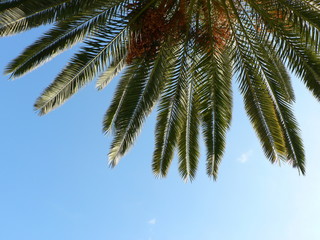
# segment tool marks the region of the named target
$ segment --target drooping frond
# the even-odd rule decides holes
[[[147,93],[144,93],[147,87],[148,81],[147,83],[149,68],[149,63],[144,63],[139,65],[139,66],[135,72],[133,78],[136,81],[132,81],[128,84],[126,93],[123,97],[123,104],[121,104],[121,107],[118,112],[117,117],[115,124],[115,137],[111,145],[109,156],[109,164],[112,166],[116,166],[120,158],[120,157],[124,155],[136,136],[135,127],[139,128],[140,127],[143,116],[137,119],[135,115],[141,110],[140,103]],[[144,110],[147,111],[147,109]]]
[[[78,53],[58,76],[54,81],[44,92],[38,99],[35,104],[35,108],[39,110],[40,114],[44,114],[57,107],[63,103],[83,86],[94,78],[97,74],[105,69],[112,56],[116,56],[122,48],[122,45],[127,37],[127,29],[126,25],[121,24],[113,29],[103,29],[101,28],[99,34],[87,41],[87,45]],[[101,38],[102,35],[105,38]]]
[[[105,88],[112,79],[116,76],[123,70],[126,65],[125,57],[126,59],[125,49],[124,49],[119,52],[123,53],[121,57],[120,55],[120,58],[114,58],[111,63],[107,70],[100,75],[97,81],[96,86],[98,90],[101,90]]]
[[[156,128],[155,151],[154,149],[152,168],[156,176],[166,176],[171,163],[182,125],[182,103],[181,105],[182,97],[182,93],[186,85],[186,51],[180,44],[174,54],[177,56],[171,63],[168,69],[167,80],[160,101],[158,109],[158,114]]]
[[[38,40],[33,44],[24,50],[25,51],[15,59],[7,66],[6,73],[11,73],[13,77],[18,77],[32,70],[41,64],[63,51],[70,48],[77,43],[82,41],[89,36],[95,33],[101,25],[114,25],[113,19],[121,17],[120,13],[122,5],[120,4],[111,4],[109,5],[105,5],[99,8],[90,9],[80,15],[76,15],[62,21],[56,23],[54,27],[52,28]]]
[[[5,5],[1,13],[0,28],[0,36],[6,36],[14,34],[36,27],[46,24],[49,24],[60,20],[67,19],[76,15],[84,13],[89,10],[93,10],[105,5],[107,5],[113,2],[115,6],[117,4],[124,1],[118,0],[119,1],[87,0],[22,0],[11,4]]]
[[[164,46],[160,50],[158,57],[151,63],[154,67],[150,70],[150,66],[142,66],[140,81],[138,81],[138,77],[134,77],[135,81],[128,85],[128,91],[126,91],[126,95],[123,99],[123,103],[118,111],[117,120],[115,123],[115,138],[112,144],[109,156],[110,165],[115,166],[119,158],[126,153],[129,148],[133,143],[136,137],[139,132],[145,118],[149,115],[155,104],[158,100],[164,84],[166,80],[165,77],[166,68],[168,64],[167,59],[170,54],[169,49]]]
[[[290,22],[287,24],[272,17],[270,13],[264,9],[261,5],[253,4],[254,9],[261,18],[268,23],[265,27],[265,31],[269,31],[272,32],[272,39],[271,43],[278,53],[282,62],[286,63],[287,67],[303,80],[305,84],[318,100],[320,100],[320,68],[319,64],[320,62],[319,55],[315,52],[315,48],[311,46],[306,43],[307,39],[297,33],[293,28],[294,23]],[[317,36],[318,36],[320,31],[316,30],[311,34]],[[274,12],[276,6],[272,5],[272,9]]]
[[[202,56],[197,67],[201,79],[196,89],[198,91],[200,98],[200,111],[202,122],[204,140],[207,150],[207,174],[217,180],[218,168],[222,159],[225,147],[225,140],[227,131],[231,122],[232,102],[232,92],[231,88],[232,70],[230,58],[230,52],[225,48],[228,42],[223,42],[218,44],[211,34],[207,40],[209,44],[207,45],[200,45],[199,50]],[[212,15],[217,11],[216,6],[212,5],[211,1],[208,1],[206,10],[204,16],[206,20],[205,25],[206,31],[215,27],[216,23],[212,20]],[[227,28],[223,30],[228,33],[229,31],[226,24],[223,25]],[[216,20],[221,21],[221,18]]]
[[[178,142],[179,167],[179,171],[182,177],[185,181],[194,179],[196,172],[198,164],[199,153],[198,138],[199,124],[200,120],[199,115],[199,96],[196,90],[196,85],[198,80],[198,76],[196,68],[196,61],[194,57],[192,63],[189,69],[189,74],[183,75],[181,77],[185,78],[186,85],[182,92],[181,104],[184,118],[182,119],[182,123],[180,135]],[[186,74],[182,72],[181,74]]]
[[[242,19],[239,15],[233,2],[229,1],[230,4],[236,17],[237,24],[230,22],[230,24],[233,29],[234,36],[236,43],[236,47],[234,59],[235,63],[235,68],[238,75],[238,80],[240,85],[240,89],[244,97],[245,105],[247,112],[254,127],[258,135],[265,152],[271,162],[277,162],[285,153],[284,143],[280,126],[277,120],[271,97],[268,91],[268,87],[264,81],[263,70],[260,65],[259,58],[251,53],[257,53],[257,46],[255,41],[253,41],[255,31],[246,23],[246,19]]]
[[[135,74],[139,67],[141,63],[141,61],[136,61],[125,69],[123,74],[122,75],[112,101],[104,117],[103,124],[103,131],[106,133],[113,131],[114,133],[116,130],[116,120],[117,122],[119,112],[123,105],[125,97],[126,97],[128,91],[130,90],[129,87],[131,83],[134,79]]]
[[[226,134],[231,122],[232,101],[231,78],[231,67],[228,53],[216,53],[220,55],[215,55],[212,53],[201,62],[204,66],[199,66],[202,72],[203,78],[198,87],[201,98],[200,102],[201,106],[201,112],[204,138],[207,150],[207,174],[215,179],[217,178],[218,168],[224,153]]]
[[[298,167],[301,172],[304,173],[304,154],[295,120],[292,115],[290,107],[292,100],[290,90],[289,83],[284,83],[288,80],[281,69],[281,63],[277,66],[279,62],[273,60],[272,56],[277,59],[276,53],[270,48],[266,48],[268,42],[263,39],[259,39],[253,24],[253,19],[247,15],[243,16],[235,12],[236,17],[239,22],[239,28],[236,32],[244,35],[237,36],[238,48],[240,58],[236,59],[238,63],[241,61],[242,66],[237,69],[241,69],[239,75],[240,83],[240,87],[244,95],[247,111],[255,125],[253,114],[256,114],[252,111],[254,103],[248,98],[254,98],[257,109],[263,121],[263,128],[257,125],[256,131],[259,136],[265,151],[267,155],[269,155],[272,162],[282,159],[290,161],[293,165]],[[246,63],[249,59],[254,62],[253,67]],[[250,52],[255,53],[248,55],[247,49],[253,48]],[[266,133],[269,138],[263,138]],[[266,104],[267,100],[271,103]],[[254,89],[254,94],[251,89]],[[253,93],[249,94],[250,90]],[[262,88],[263,92],[260,91]]]

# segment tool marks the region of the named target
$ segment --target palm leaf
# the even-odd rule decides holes
[[[117,29],[117,32],[103,30],[106,37],[105,42],[92,40],[92,41],[87,42],[88,46],[83,48],[81,52],[77,54],[55,80],[44,92],[38,99],[35,104],[35,108],[40,111],[40,114],[44,114],[57,107],[63,103],[83,86],[94,78],[97,74],[105,69],[112,55],[116,55],[125,40],[127,34],[126,27]]]
[[[142,66],[143,68],[140,76],[134,78],[137,80],[128,85],[128,91],[127,91],[117,117],[115,138],[112,144],[109,156],[110,162],[112,166],[116,165],[118,158],[125,154],[135,139],[145,118],[149,115],[155,104],[158,100],[164,84],[165,84],[165,73],[168,62],[166,60],[169,54],[169,49],[164,46],[160,49],[157,59],[152,63],[152,70],[148,70],[151,66]]]
[[[12,5],[6,6],[5,5],[6,9],[2,11],[1,15],[0,28],[0,36],[6,36],[14,34],[36,27],[47,24],[53,23],[54,21],[61,20],[77,15],[84,9],[88,10],[98,8],[105,5],[112,3],[115,5],[123,1],[119,0],[108,1],[98,0],[28,0],[21,0],[18,5],[10,6]]]
[[[156,176],[166,176],[171,162],[181,129],[182,121],[182,92],[186,84],[186,57],[187,51],[180,44],[173,54],[178,57],[171,62],[168,68],[168,78],[161,97],[158,109],[158,114],[156,128],[155,151],[154,149],[152,168]]]
[[[178,143],[179,167],[179,171],[183,179],[186,181],[194,179],[196,172],[198,163],[199,151],[198,140],[199,116],[198,118],[199,111],[198,96],[195,89],[195,86],[198,79],[197,75],[195,73],[195,67],[196,63],[194,61],[194,66],[191,66],[189,77],[185,80],[187,83],[182,95],[181,104],[183,108],[182,113],[185,117],[184,116]]]
[[[86,38],[94,33],[98,29],[99,25],[107,23],[109,25],[113,24],[112,18],[119,17],[117,13],[119,12],[122,5],[104,6],[100,8],[86,11],[80,15],[78,15],[71,17],[66,20],[59,22],[38,40],[33,44],[24,50],[24,52],[15,59],[7,66],[6,71],[7,74],[11,73],[13,77],[18,77],[32,70],[46,61],[76,44],[77,43],[82,41]]]
[[[101,74],[101,75],[97,81],[96,86],[97,89],[100,90],[104,89],[112,79],[116,76],[125,68],[126,64],[126,63],[125,59],[126,55],[123,55],[121,59],[114,59],[107,70]]]

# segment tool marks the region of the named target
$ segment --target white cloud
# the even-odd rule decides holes
[[[241,155],[237,160],[238,161],[241,163],[246,163],[252,155],[254,153],[252,152],[254,151],[250,150],[246,152]]]
[[[151,218],[148,222],[148,224],[152,225],[156,224],[156,219],[154,217],[152,220]]]

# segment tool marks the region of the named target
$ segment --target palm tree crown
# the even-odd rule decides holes
[[[102,90],[119,72],[123,71],[112,102],[103,119],[104,132],[112,132],[114,136],[109,155],[109,164],[114,167],[133,143],[144,121],[157,103],[158,113],[155,135],[155,146],[152,167],[156,176],[166,176],[176,148],[179,156],[179,170],[183,179],[194,179],[199,157],[198,136],[201,127],[207,151],[207,174],[216,179],[220,162],[224,152],[226,132],[230,125],[232,109],[231,79],[235,79],[243,96],[246,110],[267,157],[271,162],[288,161],[304,175],[304,152],[296,121],[292,113],[293,93],[287,69],[296,74],[316,98],[320,100],[320,59],[318,54],[320,39],[320,0],[94,0],[0,0],[0,36],[7,36],[46,24],[53,24],[50,30],[30,46],[7,66],[6,73],[16,78],[34,69],[54,56],[81,42],[85,43],[51,84],[36,101],[35,107],[41,114],[45,114],[62,104],[82,87],[97,77],[97,89]]]

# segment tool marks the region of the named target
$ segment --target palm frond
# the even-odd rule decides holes
[[[207,174],[217,180],[218,170],[224,152],[226,133],[229,128],[231,120],[232,104],[232,91],[231,87],[232,73],[232,63],[230,60],[230,52],[225,48],[229,43],[226,42],[223,49],[219,49],[220,46],[216,43],[212,35],[210,35],[208,41],[209,45],[200,46],[198,50],[202,56],[197,68],[202,79],[201,80],[195,90],[199,93],[200,99],[200,113],[202,120],[203,134],[205,143],[207,150]],[[214,22],[211,20],[214,13],[215,7],[209,0],[207,6],[208,12],[206,10],[205,19],[209,19],[205,23],[205,27],[209,30],[214,28]]]
[[[46,33],[38,40],[27,48],[15,59],[7,66],[5,74],[9,74],[13,77],[19,77],[35,68],[61,52],[72,47],[77,43],[82,41],[89,36],[93,34],[98,29],[100,25],[111,25],[114,23],[111,19],[122,17],[118,14],[123,6],[121,4],[117,5],[112,5],[86,11],[78,15],[74,16],[62,21],[58,22]]]
[[[309,46],[305,43],[306,39],[301,38],[301,37],[292,27],[287,25],[283,22],[272,18],[268,12],[261,6],[256,4],[252,4],[253,8],[259,15],[262,19],[268,23],[265,27],[265,31],[269,31],[272,32],[272,47],[277,50],[279,56],[282,62],[286,63],[287,67],[302,79],[307,87],[319,101],[320,99],[320,60],[318,55],[313,47]]]
[[[156,135],[155,144],[155,150],[154,150],[152,167],[153,171],[156,176],[166,176],[173,157],[174,152],[178,139],[181,130],[182,120],[182,93],[186,85],[186,56],[187,52],[180,44],[173,54],[178,57],[172,61],[168,67],[167,80],[160,101],[158,109],[158,114],[155,135]]]
[[[270,132],[273,136],[274,144],[274,148],[281,159],[284,159],[292,162],[293,166],[297,166],[302,173],[304,173],[304,153],[295,120],[291,112],[290,106],[292,99],[289,91],[288,95],[288,88],[282,88],[284,85],[287,86],[290,80],[284,77],[283,71],[279,71],[277,64],[270,56],[275,56],[277,53],[270,54],[270,48],[266,49],[265,46],[268,46],[268,42],[264,42],[263,39],[256,38],[255,29],[249,16],[247,14],[245,19],[243,16],[238,15],[238,21],[241,21],[240,25],[248,44],[255,51],[251,51],[255,54],[253,61],[255,61],[255,66],[259,68],[258,72],[261,77],[255,77],[256,80],[260,78],[263,82],[265,90],[269,95],[272,102],[269,106],[275,108],[273,110],[276,114],[277,119],[274,123],[278,122],[282,130],[282,135],[278,132],[271,133],[273,128],[270,128]],[[251,34],[251,38],[247,38],[248,34]],[[246,29],[248,33],[245,33]],[[284,143],[284,149],[283,146],[283,141]]]
[[[201,97],[201,112],[203,129],[203,133],[207,150],[207,174],[217,180],[218,168],[224,153],[226,133],[229,128],[231,120],[232,104],[231,73],[231,64],[228,52],[220,53],[216,52],[217,56],[212,53],[207,57],[210,59],[203,59],[204,65],[201,69],[204,75],[203,79],[198,87]]]
[[[166,68],[168,64],[167,60],[170,53],[169,49],[164,46],[160,49],[160,52],[154,62],[149,63],[148,65],[152,65],[152,70],[149,70],[151,66],[144,66],[139,77],[135,76],[135,81],[128,85],[128,89],[121,105],[115,124],[116,125],[115,138],[112,144],[109,156],[109,161],[111,166],[115,166],[122,155],[124,155],[132,144],[138,134],[145,119],[150,113],[158,99],[166,80],[165,75]]]
[[[197,65],[195,61],[193,61],[193,66],[190,66],[188,73],[189,76],[180,76],[186,78],[186,88],[182,92],[181,104],[183,108],[182,111],[184,116],[180,134],[178,141],[179,168],[179,171],[182,177],[186,181],[193,180],[195,176],[198,164],[199,152],[198,135],[200,119],[199,116],[199,97],[196,91],[195,86],[199,80],[197,76],[195,66]],[[183,72],[180,74],[184,74]]]
[[[134,81],[134,77],[136,72],[139,68],[142,62],[138,60],[125,68],[124,72],[121,77],[120,81],[118,85],[112,101],[110,106],[105,114],[103,121],[103,131],[106,133],[113,131],[114,133],[116,130],[116,124],[118,117],[119,112],[122,107],[130,85]]]
[[[103,1],[103,0],[38,0],[23,0],[18,3],[20,4],[11,7],[11,5],[3,6],[6,7],[1,13],[0,28],[0,36],[6,36],[14,34],[33,28],[43,25],[52,23],[58,20],[62,20],[80,14],[84,9],[86,10],[95,9],[105,5],[112,4],[116,5],[124,0]]]
[[[270,160],[272,162],[276,162],[285,157],[286,151],[280,124],[277,120],[276,112],[273,106],[273,102],[268,90],[263,74],[258,58],[250,53],[257,53],[257,47],[253,39],[255,33],[253,29],[245,25],[245,20],[241,19],[232,1],[229,1],[237,20],[237,25],[231,22],[230,23],[231,27],[238,28],[233,30],[235,41],[237,42],[236,49],[234,58],[236,71],[238,75],[239,86],[244,98],[246,109],[255,130],[260,140],[266,155]]]
[[[57,107],[63,103],[83,86],[94,78],[97,74],[105,69],[109,62],[111,57],[118,54],[127,36],[127,26],[121,26],[115,30],[101,29],[100,33],[104,36],[104,39],[97,37],[87,41],[87,46],[82,49],[71,61],[61,73],[57,77],[54,82],[50,85],[38,99],[35,104],[35,108],[39,110],[40,114],[44,114]]]
[[[126,60],[125,62],[126,55],[123,55],[122,58],[118,59],[113,59],[112,62],[107,70],[101,74],[101,75],[97,81],[96,86],[97,89],[100,90],[104,89],[114,77],[118,75],[125,67],[126,65]]]
[[[117,117],[115,124],[116,127],[115,136],[110,148],[109,155],[109,163],[112,167],[116,166],[119,160],[126,152],[130,147],[138,132],[137,132],[144,118],[143,113],[137,118],[136,116],[141,109],[141,103],[145,94],[146,87],[147,83],[148,75],[150,67],[148,63],[142,63],[135,72],[133,77],[135,81],[128,84],[126,93],[123,99],[123,104],[121,104],[121,107],[118,112]],[[151,109],[143,109],[147,112]],[[143,107],[148,108],[148,105]]]

